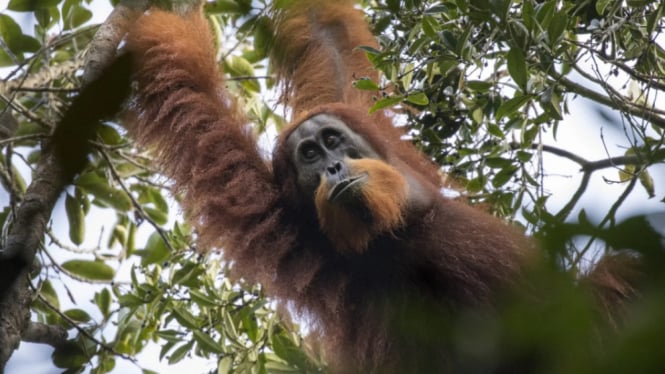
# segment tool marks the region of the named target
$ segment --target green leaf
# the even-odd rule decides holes
[[[120,306],[131,308],[139,306],[145,304],[145,301],[139,297],[133,294],[127,294],[123,295],[119,295],[117,299]]]
[[[101,261],[75,260],[71,260],[62,264],[61,267],[74,275],[88,280],[99,281],[109,281],[113,280],[115,273],[114,269],[105,263]]]
[[[59,9],[55,7],[48,9],[39,9],[34,11],[34,15],[37,20],[39,26],[43,29],[47,29],[51,27],[59,18]]]
[[[502,103],[497,110],[496,115],[496,119],[499,120],[507,116],[510,116],[516,112],[525,104],[532,98],[528,95],[520,95]]]
[[[557,0],[548,0],[540,4],[537,8],[536,14],[536,18],[542,29],[547,28],[553,15],[557,5]]]
[[[485,115],[484,111],[482,107],[479,107],[474,109],[471,113],[471,118],[474,122],[479,124],[483,122]]]
[[[214,307],[218,305],[218,303],[207,295],[200,291],[193,289],[189,289],[190,296],[192,300],[193,301],[197,304],[201,306],[208,307]]]
[[[657,9],[656,11],[646,15],[647,21],[647,25],[646,30],[649,35],[651,35],[656,29],[656,28],[659,24],[659,22],[662,18],[665,11],[665,7],[661,2],[661,4]]]
[[[484,186],[484,182],[485,182],[483,177],[479,177],[470,180],[467,182],[465,188],[468,192],[473,193],[478,192],[482,190]]]
[[[508,30],[511,37],[514,42],[513,45],[522,48],[528,48],[529,40],[530,39],[529,35],[529,31],[526,26],[517,19],[514,19],[508,23]]]
[[[280,361],[275,360],[271,360],[266,362],[265,366],[269,373],[276,373],[280,374],[287,373],[302,373],[303,371],[297,368],[288,365]]]
[[[238,340],[238,332],[236,328],[236,324],[227,309],[222,312],[223,321],[225,330],[224,330],[227,337],[233,340]]]
[[[83,366],[88,360],[88,356],[86,355],[84,350],[78,342],[74,341],[68,341],[63,344],[58,345],[52,354],[52,359],[55,366],[60,368],[69,369],[77,369]]]
[[[492,83],[484,81],[476,80],[471,80],[466,82],[466,87],[475,91],[483,92],[487,92],[493,85]]]
[[[288,363],[294,364],[300,368],[306,368],[308,360],[304,352],[294,344],[293,340],[284,334],[279,333],[272,336],[273,349],[276,355],[284,360]]]
[[[191,341],[179,347],[169,356],[168,361],[169,365],[172,365],[176,363],[181,361],[192,349],[194,342],[195,341]]]
[[[124,245],[125,255],[127,257],[132,256],[135,252],[135,239],[136,235],[137,225],[133,223],[130,223],[126,241]]]
[[[430,102],[426,94],[422,92],[417,92],[419,93],[412,94],[406,97],[405,101],[418,105],[426,105]]]
[[[448,11],[448,7],[444,5],[434,5],[424,11],[424,14],[432,14],[447,13]]]
[[[217,374],[227,374],[231,372],[232,365],[233,361],[233,358],[229,356],[225,356],[227,357],[224,357],[219,361],[218,366]]]
[[[505,168],[500,171],[493,177],[492,182],[493,187],[498,188],[499,188],[508,182],[513,175],[514,175],[517,170],[517,167],[508,167],[506,168]]]
[[[13,66],[17,63],[16,62],[5,50],[1,49],[0,50],[0,67],[4,67]]]
[[[158,232],[153,232],[149,238],[143,250],[138,250],[134,253],[142,257],[141,262],[142,266],[146,266],[150,264],[160,263],[166,261],[170,257],[170,252],[164,241],[162,237]]]
[[[1,209],[0,212],[0,227],[4,227],[4,225],[11,210],[9,206],[7,206]]]
[[[66,311],[65,310],[64,314],[71,319],[75,321],[85,323],[91,320],[91,318],[89,314],[85,311],[81,309],[71,309]]]
[[[521,151],[518,151],[516,156],[519,161],[525,163],[531,160],[533,156],[533,154],[532,153],[520,150]]]
[[[499,126],[495,125],[497,124],[490,123],[489,125],[488,123],[488,132],[492,135],[501,139],[505,138],[505,135]]]
[[[39,294],[52,306],[56,308],[60,308],[59,299],[55,290],[50,280],[45,280],[41,285],[39,289]]]
[[[177,321],[184,327],[194,330],[200,329],[199,323],[197,321],[196,317],[189,312],[184,306],[177,304],[172,308],[172,314]]]
[[[102,139],[105,144],[112,145],[118,145],[123,143],[123,139],[116,129],[108,124],[103,123],[98,125],[96,130],[98,136]]]
[[[399,12],[401,8],[400,1],[398,0],[387,0],[386,3],[389,10],[394,13],[398,13]]]
[[[117,243],[118,245],[123,246],[127,239],[127,228],[118,224],[114,226],[114,227],[109,238],[107,246],[112,247]]]
[[[353,86],[356,88],[363,90],[367,90],[376,91],[380,90],[380,88],[375,82],[368,78],[362,78],[353,82]]]
[[[16,23],[9,15],[0,14],[0,34],[8,48],[20,58],[23,52],[34,52],[40,49],[40,43],[30,36],[24,35],[18,23]]]
[[[546,90],[547,94],[542,95],[541,100],[541,104],[544,110],[553,118],[557,120],[563,120],[563,116],[561,112],[561,105],[559,95],[551,89],[550,90]]]
[[[111,294],[107,287],[99,292],[95,293],[93,300],[99,309],[105,319],[109,317],[110,313],[111,299]]]
[[[259,17],[255,23],[254,42],[254,46],[255,50],[264,53],[270,46],[272,42],[272,38],[274,33],[272,22],[268,16]]]
[[[650,199],[651,198],[655,197],[655,192],[654,181],[650,174],[649,174],[647,170],[643,170],[640,174],[639,176],[639,180],[641,184],[645,189]]]
[[[555,46],[560,43],[563,34],[567,26],[569,17],[564,10],[559,12],[555,13],[548,27],[548,33],[550,45]]]
[[[241,316],[242,326],[250,340],[253,342],[258,342],[259,335],[263,336],[265,331],[263,329],[259,333],[259,326],[257,321],[257,317],[254,313],[254,310],[247,308],[242,310]]]
[[[434,17],[429,15],[425,15],[422,19],[421,25],[422,25],[423,32],[430,38],[434,40],[438,40],[438,35],[436,30],[440,28],[437,23]]]
[[[654,222],[659,222],[660,217],[662,217],[662,213],[655,213],[653,216],[649,215],[636,216],[629,218],[609,229],[604,231],[599,237],[607,243],[613,248],[638,249],[640,253],[644,254],[655,255],[654,259],[662,259],[663,241],[665,238],[660,232],[661,226],[654,226]]]
[[[91,194],[103,204],[110,206],[119,211],[129,211],[132,207],[132,203],[130,198],[124,191],[115,189],[108,185],[108,181],[93,172],[89,172],[80,176],[75,184],[87,192]]]
[[[56,6],[56,5],[60,4],[62,0],[10,0],[7,9],[15,11],[22,12],[33,11],[37,9],[44,9]]]
[[[603,15],[606,9],[613,1],[614,0],[598,0],[596,3],[596,10],[599,15]]]
[[[485,163],[488,167],[493,168],[504,168],[509,167],[512,165],[513,161],[510,159],[508,159],[500,157],[487,157],[489,158],[485,159]]]
[[[260,91],[260,86],[256,80],[251,78],[255,77],[255,73],[254,69],[252,65],[246,58],[239,56],[230,56],[226,62],[226,70],[233,76],[238,77],[242,77],[241,85],[248,91],[256,92]]]
[[[205,6],[205,10],[207,14],[232,13],[242,13],[242,10],[240,6],[236,1],[230,0],[217,0],[213,2],[206,2]]]
[[[115,367],[116,363],[116,361],[114,357],[109,355],[103,355],[101,356],[100,357],[101,361],[100,368],[100,372],[105,373],[107,373],[112,372]],[[150,374],[147,372],[145,370],[143,374]]]
[[[150,207],[143,207],[144,212],[145,212],[152,221],[159,225],[163,225],[167,223],[168,221],[168,212],[165,212],[159,209],[154,208]]]
[[[364,45],[356,47],[356,49],[364,51],[367,54],[371,56],[377,56],[381,54],[381,51],[375,48],[369,46],[365,46]]]
[[[523,3],[522,10],[522,16],[523,22],[525,26],[528,30],[532,31],[534,27],[535,17],[535,12],[532,1],[526,1]]]
[[[230,56],[227,60],[227,70],[233,75],[237,76],[241,76],[254,77],[254,68],[248,60],[242,57],[238,56]]]
[[[197,329],[192,330],[194,338],[199,345],[200,348],[209,352],[219,354],[224,353],[222,349],[220,344],[216,342],[207,334]]]
[[[256,79],[242,79],[241,84],[245,90],[251,92],[255,93],[259,93],[261,89],[260,85]]]
[[[369,110],[370,114],[382,109],[393,106],[401,102],[404,99],[400,96],[390,96],[392,97],[388,97],[378,100]]]
[[[172,283],[175,284],[183,285],[190,288],[196,288],[201,287],[201,282],[200,277],[205,271],[199,266],[189,266],[185,265],[183,268],[179,269],[173,274],[172,279]]]
[[[92,12],[81,5],[79,0],[65,0],[62,10],[63,20],[65,25],[64,29],[67,30],[73,29],[81,25],[86,22],[92,18]]]
[[[169,353],[174,346],[181,341],[180,337],[178,340],[174,341],[167,341],[166,343],[162,344],[162,348],[160,349],[159,358],[161,360],[163,360],[165,356]]]
[[[69,235],[70,239],[74,244],[79,245],[83,242],[85,235],[85,214],[80,204],[76,198],[67,193],[65,200],[65,208],[69,224]]]
[[[154,204],[156,208],[164,212],[168,213],[168,204],[166,200],[159,189],[148,186],[145,186],[144,190],[146,195],[147,195],[148,201]]]
[[[169,342],[177,342],[181,341],[183,337],[182,333],[176,330],[161,330],[157,332],[157,335],[161,338]]]
[[[513,46],[507,55],[507,64],[509,73],[518,86],[522,89],[522,91],[526,92],[526,86],[528,79],[527,67],[523,51],[519,48]]]

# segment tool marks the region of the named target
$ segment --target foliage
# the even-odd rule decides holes
[[[660,1],[477,0],[467,1],[384,0],[363,2],[382,45],[382,51],[362,47],[387,79],[377,83],[358,77],[356,88],[377,91],[375,109],[392,106],[401,109],[417,144],[462,184],[470,201],[483,203],[500,215],[515,219],[530,232],[542,238],[558,270],[533,277],[551,290],[551,302],[539,306],[511,303],[495,320],[459,320],[456,350],[468,355],[475,371],[495,370],[505,352],[547,351],[551,372],[654,372],[660,369],[658,343],[664,335],[665,298],[656,278],[647,289],[644,300],[629,317],[626,331],[597,352],[574,348],[577,340],[597,338],[586,297],[564,293],[567,276],[583,270],[590,253],[632,248],[645,254],[654,270],[662,263],[662,241],[663,215],[641,215],[624,221],[618,213],[629,195],[638,195],[665,201],[665,194],[653,175],[663,176],[665,115],[657,95],[665,90],[664,3]],[[140,354],[149,344],[161,346],[160,359],[172,364],[196,355],[215,362],[217,372],[314,372],[323,364],[309,352],[295,325],[281,320],[258,286],[230,283],[224,276],[228,266],[217,254],[196,254],[193,232],[175,216],[167,182],[157,174],[147,153],[132,148],[119,121],[106,121],[99,127],[86,168],[69,188],[54,212],[32,275],[34,293],[32,321],[65,327],[73,337],[53,352],[53,365],[75,373],[85,367],[96,373],[112,372],[118,358],[141,365]],[[0,198],[0,222],[4,235],[21,200],[42,151],[42,145],[80,87],[82,56],[97,27],[86,25],[94,14],[89,0],[10,0],[7,14],[0,14],[0,65],[9,71],[0,85],[0,180],[8,199]],[[228,75],[230,87],[241,99],[259,134],[284,121],[268,95],[274,83],[266,71],[266,52],[271,32],[266,0],[216,0],[205,5],[213,26],[220,32],[221,63]],[[593,162],[571,150],[543,143],[543,138],[573,124],[564,121],[577,96],[589,99],[583,104],[617,115],[607,126],[624,132],[624,154],[609,154]],[[561,207],[550,205],[542,159],[549,153],[575,162],[581,176],[578,188]],[[581,202],[592,178],[607,169],[616,171],[606,181],[626,187],[602,208],[603,219],[592,221]],[[94,289],[91,301],[77,297],[79,287]],[[25,15],[34,21],[34,31],[21,27]],[[100,227],[95,221],[100,214],[111,218]]]

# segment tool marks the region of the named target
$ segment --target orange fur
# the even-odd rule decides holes
[[[175,190],[182,194],[182,206],[198,232],[200,248],[224,248],[225,256],[234,263],[233,271],[250,282],[262,282],[268,289],[272,285],[274,271],[285,251],[292,247],[295,233],[279,224],[282,212],[278,205],[280,191],[273,183],[272,172],[257,150],[256,142],[243,114],[238,111],[234,101],[224,89],[224,81],[218,70],[209,26],[199,9],[183,16],[152,9],[137,21],[127,38],[127,51],[132,54],[135,64],[133,77],[136,82],[136,93],[129,109],[127,128],[140,144],[155,149],[158,161],[167,175],[173,179]],[[276,248],[273,252],[261,254],[263,248]]]
[[[378,74],[362,51],[356,48],[360,46],[378,47],[376,40],[368,28],[361,11],[353,9],[354,0],[296,0],[277,12],[276,33],[272,59],[272,66],[284,88],[283,99],[293,110],[292,114],[294,118],[318,105],[339,102],[367,108],[372,104],[372,92],[359,90],[353,87],[352,83],[354,79],[366,77],[378,82]]]
[[[329,202],[327,198],[329,192],[326,187],[326,181],[324,177],[316,193],[316,205],[320,225],[322,229],[335,245],[337,249],[343,252],[349,251],[360,252],[364,251],[371,239],[378,235],[393,231],[404,224],[403,215],[406,206],[408,193],[408,185],[405,179],[398,170],[382,161],[370,159],[361,159],[357,160],[347,159],[352,176],[364,173],[368,173],[368,179],[360,188],[362,202],[371,214],[371,223],[364,222],[357,214],[348,210],[345,206]]]

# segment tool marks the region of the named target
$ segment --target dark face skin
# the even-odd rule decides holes
[[[328,114],[319,114],[301,123],[295,131],[289,135],[285,145],[292,151],[291,157],[298,174],[298,184],[301,191],[309,196],[313,197],[322,177],[326,178],[330,192],[329,199],[333,201],[346,195],[344,192],[349,190],[354,185],[362,182],[365,176],[361,175],[352,176],[344,159],[359,159],[364,158],[381,159],[374,149],[361,137],[350,129],[340,120]]]

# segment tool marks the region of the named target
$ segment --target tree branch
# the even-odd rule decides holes
[[[102,71],[114,60],[118,46],[126,34],[129,27],[147,8],[148,4],[148,0],[123,0],[114,9],[105,22],[101,25],[90,44],[86,57],[82,79],[84,85],[92,81],[99,76]]]
[[[586,190],[588,186],[592,172],[585,172],[578,188],[573,196],[565,206],[555,215],[558,220],[562,222],[566,219],[581,197]]]
[[[129,24],[129,14],[133,12],[138,17],[137,2],[127,1],[116,7],[91,43],[91,47],[82,81],[83,89],[56,127],[52,137],[43,147],[42,156],[37,166],[34,178],[26,191],[23,201],[17,210],[8,235],[0,251],[0,373],[4,370],[5,365],[17,347],[23,333],[29,325],[31,294],[28,272],[43,238],[52,211],[61,193],[85,164],[88,150],[88,141],[95,133],[98,120],[116,113],[128,93],[130,64],[129,57],[115,59],[116,48]]]
[[[129,198],[132,203],[132,205],[141,218],[148,221],[148,222],[160,236],[164,244],[172,254],[174,250],[169,240],[166,231],[155,222],[145,211],[138,201],[134,198],[118,173],[112,161],[104,149],[98,146],[98,151],[107,163],[114,179]]]
[[[580,42],[575,40],[567,39],[566,41],[579,47],[584,49],[600,58],[605,63],[613,65],[617,67],[632,77],[632,78],[645,84],[649,87],[664,91],[665,91],[665,85],[655,80],[656,79],[663,79],[663,76],[651,76],[639,72],[630,66],[616,59],[609,56],[602,51],[595,49],[587,43]]]
[[[67,340],[67,330],[61,326],[44,324],[35,322],[30,322],[22,335],[22,340],[27,342],[47,344],[56,347]]]
[[[529,148],[536,150],[542,148],[543,151],[562,157],[566,158],[580,165],[580,171],[587,172],[591,172],[610,167],[616,167],[624,165],[649,165],[661,162],[665,159],[665,149],[658,149],[648,154],[643,153],[631,155],[621,156],[604,159],[594,161],[590,161],[569,151],[549,145],[541,144],[532,144]],[[511,149],[520,149],[522,145],[516,141],[510,144]]]
[[[589,161],[569,151],[549,145],[539,144],[531,144],[530,149],[538,149],[542,147],[543,151],[562,157],[566,158],[580,165],[583,176],[579,186],[571,199],[555,216],[562,220],[568,216],[585,191],[589,183],[591,176],[595,171],[610,167],[616,167],[622,165],[640,165],[647,166],[655,163],[662,162],[665,157],[665,149],[658,149],[649,154],[648,161],[645,154],[639,154],[609,158],[595,161]],[[510,145],[511,149],[521,149],[521,144],[513,141]]]
[[[52,310],[68,323],[82,335],[99,346],[106,351],[114,355],[135,363],[136,359],[126,354],[118,352],[112,347],[99,340],[88,331],[62,312],[56,307],[51,304],[47,299],[39,295],[40,301],[44,303],[46,306]]]
[[[604,95],[575,83],[554,72],[550,72],[550,74],[558,83],[562,85],[570,92],[575,93],[609,107],[617,109],[634,116],[649,121],[656,126],[665,129],[665,118],[662,117],[655,114],[652,109],[646,107],[628,103],[621,101],[615,101]]]

